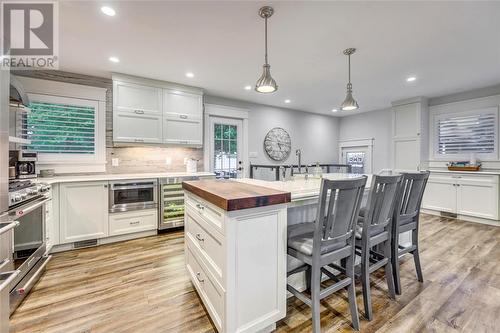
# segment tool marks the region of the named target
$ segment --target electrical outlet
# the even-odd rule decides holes
[[[112,158],[112,166],[115,167],[119,166],[119,158]]]
[[[184,165],[186,165],[188,160],[188,159],[186,156],[184,159]]]
[[[249,158],[256,158],[258,157],[258,153],[256,152],[249,152]]]
[[[170,157],[166,157],[165,160],[165,164],[167,165],[171,165],[172,163],[172,158]]]

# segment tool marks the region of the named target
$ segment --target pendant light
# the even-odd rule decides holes
[[[265,19],[265,63],[263,66],[263,71],[262,75],[258,80],[255,87],[255,90],[260,93],[272,93],[276,91],[278,87],[275,80],[272,77],[270,71],[270,66],[268,63],[267,40],[267,22],[268,18],[272,16],[274,12],[273,8],[269,6],[265,6],[260,8],[259,12],[259,16]]]
[[[347,85],[347,93],[346,97],[344,101],[341,105],[341,110],[346,111],[350,111],[355,110],[359,108],[358,104],[352,95],[351,73],[350,68],[350,56],[355,53],[356,49],[354,48],[348,48],[343,51],[344,55],[348,55],[348,75],[349,81]]]

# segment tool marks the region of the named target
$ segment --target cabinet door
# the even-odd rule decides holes
[[[419,137],[414,139],[396,139],[393,141],[394,163],[394,169],[398,171],[415,171],[419,168],[420,162],[419,154],[420,148],[420,141]]]
[[[202,95],[164,89],[163,102],[163,110],[164,114],[188,115],[189,116],[201,119],[203,114],[203,106]]]
[[[66,243],[91,239],[106,237],[108,234],[108,182],[79,182],[77,183],[60,184],[60,238],[62,243]]]
[[[162,143],[162,119],[161,115],[151,114],[141,114],[125,112],[114,112],[113,119],[113,141],[118,142],[154,143]]]
[[[163,142],[166,143],[178,144],[193,145],[202,145],[203,139],[203,124],[201,118],[192,118],[186,115],[173,115],[169,114],[164,117],[163,132]]]
[[[458,210],[458,214],[497,220],[499,216],[498,211],[498,184],[486,182],[487,181],[476,181],[460,180],[457,187],[458,193],[457,197],[458,199],[457,206]]]
[[[159,88],[140,85],[126,82],[114,81],[113,100],[114,112],[133,112],[138,111],[143,112],[146,114],[152,114],[161,115],[162,111],[161,96],[161,89]]]
[[[420,103],[414,103],[410,104],[402,105],[393,107],[393,124],[394,128],[393,132],[395,138],[410,137],[415,137],[420,135]]]
[[[422,201],[422,208],[452,213],[457,213],[457,192],[455,184],[453,180],[439,179],[429,179],[426,187]]]

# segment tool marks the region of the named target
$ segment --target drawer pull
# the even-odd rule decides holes
[[[186,115],[180,115],[180,118],[182,119],[186,119],[189,117]]]
[[[196,203],[196,207],[201,210],[203,210],[205,207],[202,205],[198,203],[197,205]]]
[[[201,278],[201,273],[199,272],[197,272],[196,275],[197,280],[201,283],[205,282],[203,281],[205,280]]]
[[[137,114],[144,114],[144,111],[142,110],[135,110],[133,111]]]
[[[204,237],[203,239],[200,233],[197,233],[196,236],[195,236],[198,241],[203,242],[204,242]]]
[[[140,221],[134,221],[129,223],[131,224],[129,225],[135,225],[140,224]]]

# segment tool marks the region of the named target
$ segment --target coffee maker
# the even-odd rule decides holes
[[[15,171],[15,178],[21,179],[37,178],[36,170],[37,152],[32,152],[20,150],[10,150],[9,153],[9,167],[13,167]]]

